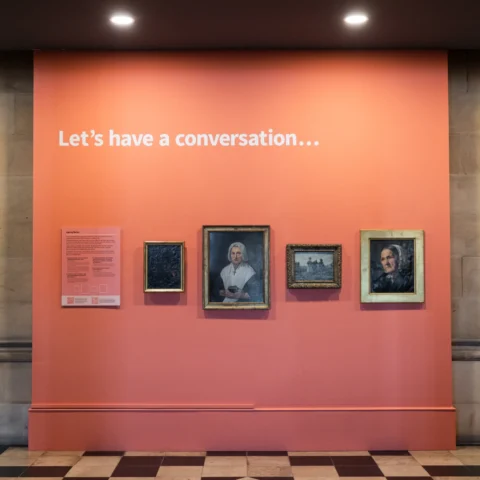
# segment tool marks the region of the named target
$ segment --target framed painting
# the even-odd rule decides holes
[[[185,290],[184,267],[184,242],[160,241],[144,241],[144,292],[182,292]]]
[[[361,303],[424,303],[424,232],[420,230],[361,230]]]
[[[270,309],[269,267],[270,245],[270,226],[203,226],[203,309]]]
[[[314,288],[318,289],[337,288],[341,288],[342,274],[341,268],[342,256],[342,249],[341,245],[335,244],[288,244],[286,248],[287,260],[287,287],[293,289],[301,289]]]

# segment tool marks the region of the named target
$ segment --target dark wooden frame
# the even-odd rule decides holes
[[[339,244],[289,244],[286,246],[287,282],[287,288],[294,289],[324,289],[341,288],[342,278],[342,246]],[[298,252],[326,252],[333,253],[333,281],[295,281],[295,253]]]

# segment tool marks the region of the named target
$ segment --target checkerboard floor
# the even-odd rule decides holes
[[[172,452],[62,451],[40,452],[18,447],[0,447],[0,478],[28,478],[39,477],[51,479],[68,478],[108,479],[117,477],[130,478],[159,478],[175,480],[228,480],[251,479],[285,480],[292,479],[305,480],[359,477],[370,477],[400,480],[425,480],[429,478],[445,480],[445,477],[456,477],[480,479],[480,447],[461,447],[453,451],[387,451],[343,452],[288,452],[284,451],[264,452]]]

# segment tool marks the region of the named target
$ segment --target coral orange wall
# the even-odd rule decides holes
[[[35,60],[33,400],[30,416],[30,447],[42,449],[297,449],[454,448],[455,418],[451,393],[447,58],[444,53],[394,52],[370,53],[229,53],[38,53]],[[201,306],[201,227],[208,224],[270,224],[272,310],[265,312],[205,312]],[[61,309],[61,227],[78,227],[119,226],[122,230],[122,306],[117,309]],[[426,300],[424,305],[360,305],[359,229],[421,229],[425,230]],[[87,130],[156,134],[254,132],[271,129],[320,143],[318,147],[58,147],[58,130],[72,133]],[[287,243],[341,243],[343,247],[343,288],[339,291],[287,291],[284,252]],[[184,294],[143,294],[143,240],[185,240],[187,286]]]

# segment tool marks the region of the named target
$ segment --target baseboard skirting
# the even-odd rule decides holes
[[[455,406],[417,406],[405,407],[401,406],[393,407],[365,407],[361,406],[343,407],[326,407],[322,406],[302,407],[278,407],[274,406],[258,407],[251,405],[136,405],[58,405],[51,405],[39,404],[30,406],[30,413],[64,413],[68,412],[85,413],[97,412],[112,413],[122,412],[149,413],[161,412],[176,413],[174,412],[183,413],[191,412],[202,413],[221,412],[254,413],[278,413],[285,412],[289,413],[336,412],[342,413],[351,412],[359,413],[366,412],[456,412]]]
[[[261,450],[311,451],[364,450],[450,450],[455,448],[456,412],[454,406],[380,407],[342,407],[330,408],[322,406],[288,407],[268,406],[233,409],[227,404],[222,410],[218,404],[215,409],[191,405],[173,409],[169,406],[143,406],[129,409],[111,408],[93,409],[91,405],[86,408],[49,408],[36,404],[29,411],[29,446],[34,450],[120,450],[156,451]]]

